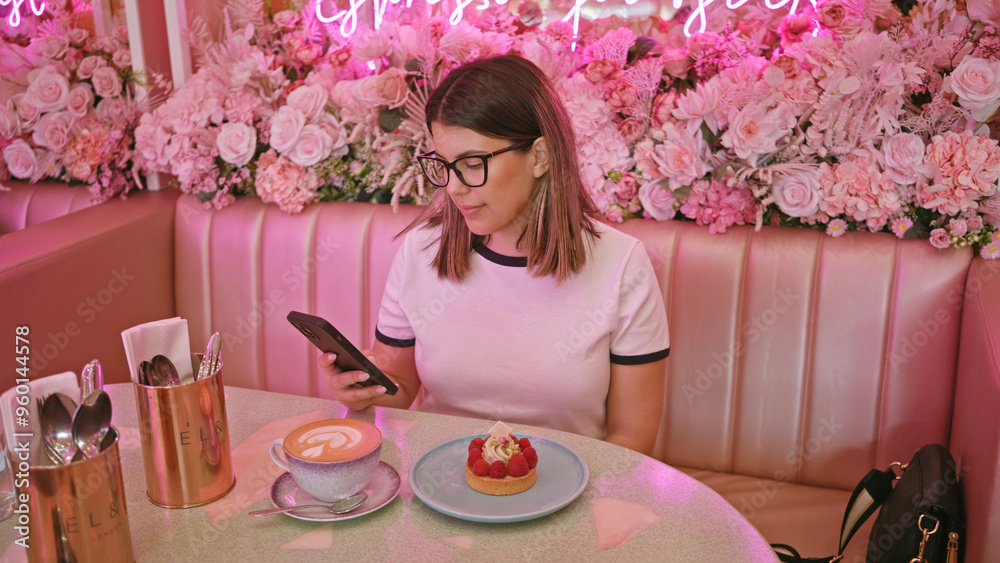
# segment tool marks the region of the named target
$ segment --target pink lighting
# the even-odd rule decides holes
[[[352,35],[357,29],[359,10],[369,0],[350,0],[350,7],[331,14],[324,13],[323,0],[315,0],[315,11],[318,19],[326,24],[340,21],[340,34],[345,37]],[[693,8],[684,25],[684,32],[686,36],[707,31],[708,8],[717,0],[691,0]],[[491,4],[506,5],[510,0],[455,0],[455,6],[448,18],[450,25],[458,25],[463,20],[465,9],[474,4],[475,10],[484,10],[490,8]],[[373,18],[373,28],[378,31],[383,23],[388,6],[402,4],[404,0],[372,0]],[[574,38],[578,36],[580,18],[584,8],[592,0],[576,0],[561,21],[572,21]],[[795,14],[801,0],[762,0],[768,9],[777,10],[789,5],[788,14]],[[734,10],[746,4],[750,0],[726,0],[726,8]],[[678,11],[683,5],[685,0],[672,0],[674,9]],[[438,4],[443,0],[423,0],[429,7]],[[414,0],[405,0],[405,8],[411,8]],[[624,0],[626,5],[635,5],[639,0]],[[22,2],[25,0],[0,0],[0,3]],[[808,0],[814,8],[817,0]],[[595,0],[600,5],[607,0]],[[697,24],[696,32],[691,30]]]
[[[20,15],[21,6],[26,0],[0,0],[0,6],[13,5],[8,18],[8,21],[12,27],[18,27],[21,22],[21,13]],[[36,0],[29,0],[31,12],[38,16],[42,15],[45,9],[45,3],[41,0],[36,7]]]

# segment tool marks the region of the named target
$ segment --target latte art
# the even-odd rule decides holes
[[[319,459],[327,457],[332,453],[358,446],[363,440],[363,434],[358,430],[353,428],[335,427],[321,427],[307,432],[298,438],[298,442],[302,449],[300,457],[304,459]]]
[[[351,459],[363,455],[378,446],[381,440],[381,434],[377,428],[364,422],[348,419],[342,420],[328,420],[320,421],[298,428],[286,437],[283,444],[286,452],[300,459],[319,462],[340,461]]]

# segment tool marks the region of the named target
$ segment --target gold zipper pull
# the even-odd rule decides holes
[[[947,556],[946,563],[958,563],[958,544],[959,534],[956,532],[949,533],[947,548]]]
[[[918,553],[916,557],[910,560],[910,563],[928,563],[927,559],[924,556],[927,542],[930,536],[938,531],[940,523],[939,521],[935,521],[933,529],[927,529],[923,527],[922,522],[925,515],[921,514],[918,520],[918,529],[920,529],[923,535],[918,549]]]

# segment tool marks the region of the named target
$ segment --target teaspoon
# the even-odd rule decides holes
[[[69,464],[78,450],[73,437],[73,414],[77,407],[71,398],[61,393],[53,393],[44,400],[41,407],[41,423],[44,443],[50,452],[55,455],[62,464]]]
[[[154,371],[159,372],[160,385],[175,386],[180,384],[179,375],[174,365],[166,356],[160,355],[156,355],[151,360]]]
[[[112,407],[110,398],[107,393],[102,390],[95,390],[77,407],[72,423],[73,439],[84,457],[89,458],[99,453],[101,444],[110,427],[112,415]]]
[[[249,513],[250,516],[260,516],[290,512],[300,509],[319,508],[324,509],[334,514],[340,514],[349,512],[357,507],[367,498],[367,494],[363,493],[358,494],[330,504],[312,504],[300,505],[255,511]]]

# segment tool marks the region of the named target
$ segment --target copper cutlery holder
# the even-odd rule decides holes
[[[196,381],[169,387],[146,386],[134,382],[148,498],[153,504],[167,508],[186,508],[204,505],[220,498],[229,492],[235,484],[231,461],[231,454],[221,365],[216,371]],[[195,374],[204,355],[194,354],[192,361]]]
[[[92,457],[64,465],[31,466],[26,489],[18,488],[18,496],[28,495],[29,532],[28,557],[30,562],[77,561],[134,561],[119,452],[117,431],[113,426],[108,433],[114,433],[114,442]]]

